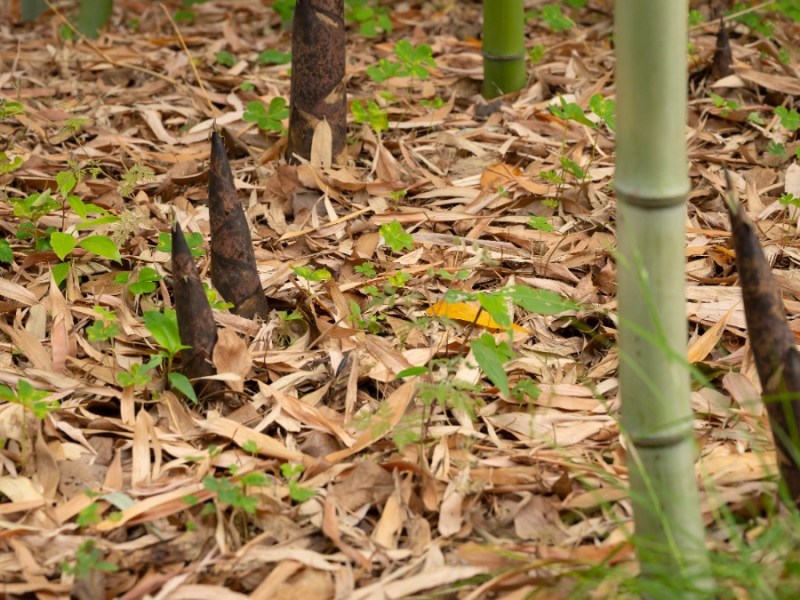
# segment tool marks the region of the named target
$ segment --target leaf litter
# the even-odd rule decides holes
[[[52,14],[30,25],[0,25],[0,96],[6,109],[19,101],[25,109],[0,121],[6,158],[21,157],[21,166],[0,176],[4,197],[0,217],[14,260],[0,276],[0,384],[6,386],[0,406],[1,588],[7,597],[234,598],[394,598],[439,595],[466,598],[567,597],[581,593],[580,576],[599,564],[635,574],[625,446],[618,427],[612,122],[601,104],[613,98],[610,2],[590,2],[591,10],[573,11],[570,32],[552,32],[540,21],[528,22],[529,46],[539,54],[526,90],[496,102],[481,100],[480,3],[402,3],[388,8],[394,31],[376,41],[348,26],[347,100],[386,114],[386,130],[349,119],[347,162],[334,165],[318,143],[331,132],[320,127],[310,161],[290,166],[280,159],[286,139],[243,118],[249,102],[289,97],[288,66],[258,62],[263,49],[290,51],[290,38],[272,7],[215,0],[192,7],[194,19],[175,30],[159,6],[118,0],[110,28],[98,42],[62,41]],[[790,317],[800,308],[800,288],[795,281],[797,205],[797,135],[776,107],[796,108],[797,55],[782,63],[772,41],[731,23],[732,75],[709,79],[719,29],[710,21],[691,29],[689,154],[691,182],[686,249],[690,360],[708,381],[693,390],[704,513],[718,551],[731,552],[715,519],[721,509],[752,516],[745,530],[751,540],[764,528],[757,509],[774,490],[776,470],[743,312],[721,195],[726,163],[768,255]],[[174,307],[174,264],[161,236],[174,230],[201,236],[196,257],[199,280],[210,284],[208,189],[209,134],[216,125],[226,143],[234,186],[250,226],[257,269],[271,311],[263,321],[235,315],[209,293],[219,341],[201,373],[229,393],[196,405],[169,387],[156,338],[141,318],[145,311]],[[57,198],[57,208],[31,221],[81,238],[86,219],[59,193],[58,173],[77,172],[71,194],[94,206],[90,217],[117,216],[88,230],[115,240],[119,260],[76,245],[60,282],[55,250],[15,237],[23,218],[15,202],[37,193]],[[575,308],[561,314],[507,306],[513,337],[476,297],[446,298],[447,290],[483,295],[525,285],[571,300]],[[366,70],[391,55],[397,40],[430,45],[436,63],[426,80],[400,76],[376,84]],[[503,366],[508,392],[475,361],[475,340],[513,352]],[[798,24],[777,19],[772,38],[783,43],[798,36]],[[599,598],[622,594],[621,579],[610,578],[593,593]],[[148,292],[135,291],[145,267],[157,273]],[[214,60],[223,49],[238,57],[232,68]],[[422,377],[397,380],[408,370]]]

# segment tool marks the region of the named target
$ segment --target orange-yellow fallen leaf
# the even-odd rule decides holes
[[[507,329],[497,323],[486,311],[482,310],[480,306],[466,303],[449,303],[445,301],[440,301],[426,309],[426,313],[433,316],[442,316],[451,319],[470,323],[474,323],[479,326],[499,330]],[[529,334],[532,332],[524,327],[512,323],[511,327],[514,331],[525,334]]]

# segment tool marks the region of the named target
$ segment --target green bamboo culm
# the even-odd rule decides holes
[[[78,30],[84,35],[89,38],[94,39],[98,38],[100,32],[106,24],[111,15],[113,6],[113,0],[81,0],[79,12],[76,25]]]
[[[525,61],[524,14],[524,0],[483,0],[483,61],[484,69],[483,96],[488,99],[520,90],[525,87],[527,80]]]
[[[21,15],[23,20],[27,22],[34,20],[47,9],[47,3],[43,0],[22,0],[21,5]]]
[[[687,111],[687,0],[617,0],[615,18],[617,117],[617,159],[615,181],[618,204],[618,274],[620,378],[623,429],[628,441],[630,485],[634,511],[636,548],[641,568],[641,588],[646,596],[692,598],[707,597],[714,586],[704,542],[704,532],[694,467],[696,446],[693,434],[688,362],[686,357],[687,337],[684,262],[686,199],[689,188],[685,134]]]

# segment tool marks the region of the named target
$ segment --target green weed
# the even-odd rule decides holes
[[[193,258],[200,258],[204,255],[204,251],[202,247],[205,242],[203,234],[195,232],[185,234],[186,242]],[[172,253],[172,237],[170,233],[159,232],[156,250],[170,254]]]
[[[385,244],[391,248],[393,252],[399,252],[405,249],[409,250],[413,250],[413,237],[405,231],[400,223],[395,220],[382,224],[379,229],[380,234],[383,239]]]
[[[26,379],[19,379],[17,383],[17,387],[16,391],[5,385],[0,385],[0,400],[17,404],[21,406],[28,411],[35,417],[40,420],[44,419],[52,412],[60,408],[60,403],[55,400],[47,400],[53,394],[49,391],[36,389]]]
[[[392,32],[392,22],[390,17],[388,8],[380,5],[378,2],[371,2],[372,6],[369,5],[368,0],[345,0],[345,20],[358,25],[360,34],[365,37],[375,37],[382,34],[387,34]]]
[[[236,65],[238,61],[235,55],[227,51],[220,51],[216,53],[215,58],[216,63],[226,67],[230,68]]]
[[[101,342],[110,340],[119,335],[121,330],[115,311],[110,311],[100,306],[96,306],[92,309],[100,316],[92,324],[86,327],[86,331],[87,337],[90,342]]]
[[[268,49],[260,53],[257,58],[257,62],[261,64],[279,65],[291,63],[291,53],[287,53],[272,49]]]
[[[354,100],[351,104],[350,109],[356,123],[367,123],[378,135],[387,130],[389,125],[388,118],[388,113],[378,105],[375,101],[370,99],[365,102],[358,100]]]
[[[205,3],[209,0],[183,0],[181,7],[173,13],[173,19],[179,23],[191,23],[196,18],[196,14],[192,7],[196,5]]]
[[[61,565],[62,572],[78,579],[83,579],[89,577],[93,571],[100,571],[108,573],[115,572],[119,569],[115,564],[109,562],[102,559],[102,552],[95,545],[94,540],[87,540],[80,545],[76,551],[74,562],[70,563],[65,561]]]
[[[257,100],[249,102],[243,115],[243,121],[251,123],[255,123],[260,130],[264,131],[271,131],[277,133],[283,133],[283,121],[289,117],[289,111],[287,107],[286,100],[281,97],[275,97],[270,102],[267,108],[262,102]]]
[[[381,83],[393,77],[409,77],[413,79],[427,79],[431,76],[429,68],[436,68],[436,63],[432,56],[432,50],[430,46],[423,44],[415,46],[406,40],[399,40],[394,48],[394,53],[397,60],[391,60],[383,58],[379,60],[378,65],[369,66],[366,70],[367,74],[374,82]]]
[[[153,293],[155,291],[157,282],[164,279],[156,270],[150,267],[142,267],[138,272],[135,279],[131,279],[132,272],[121,272],[117,274],[113,280],[115,284],[122,285],[127,285],[130,292],[136,296]]]
[[[304,467],[301,465],[287,463],[283,463],[280,466],[281,475],[287,480],[287,485],[290,497],[294,502],[301,503],[306,501],[313,497],[316,493],[316,491],[300,486],[298,482],[300,477],[304,471]]]

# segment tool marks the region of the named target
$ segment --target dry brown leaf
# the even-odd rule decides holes
[[[249,374],[252,367],[252,361],[246,343],[231,329],[225,328],[217,331],[217,340],[213,352],[213,361],[218,374],[235,374],[238,378],[225,380],[232,389],[243,393],[245,380]]]

